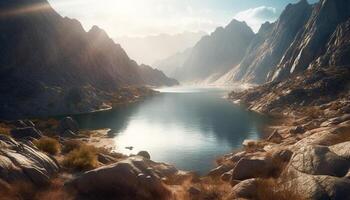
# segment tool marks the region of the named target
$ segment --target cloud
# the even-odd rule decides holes
[[[255,32],[257,32],[262,24],[267,21],[271,22],[276,20],[278,18],[278,14],[276,8],[272,7],[260,6],[262,7],[252,8],[240,12],[235,15],[234,18],[241,21],[245,21],[253,30]]]

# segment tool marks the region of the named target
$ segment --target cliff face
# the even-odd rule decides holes
[[[184,62],[182,66],[178,69],[176,78],[185,81],[200,81],[216,74],[221,75],[240,62],[243,57],[248,46],[254,35],[252,31],[244,22],[240,22],[233,20],[228,26],[219,28],[209,36],[204,36],[193,48],[190,55]]]
[[[137,63],[130,59],[120,45],[114,43],[105,32],[96,26],[86,32],[77,20],[62,17],[53,10],[47,1],[41,0],[12,0],[0,2],[0,74],[1,80],[0,89],[2,93],[2,105],[1,110],[14,112],[19,108],[18,104],[29,106],[29,102],[38,105],[38,110],[50,110],[47,106],[58,102],[60,97],[68,93],[72,89],[79,89],[86,93],[92,92],[111,92],[122,86],[152,85],[155,81],[158,85],[168,85],[176,82],[164,76],[157,71],[150,68],[147,73],[147,77],[143,77],[144,71]],[[36,111],[32,110],[25,113],[36,115]],[[59,99],[54,99],[55,95]]]
[[[266,82],[269,72],[277,65],[297,34],[302,29],[311,13],[311,6],[305,1],[300,1],[299,3],[292,5],[293,4],[288,5],[276,22],[272,24],[268,23],[263,24],[259,31],[252,41],[242,61],[228,73],[218,81],[223,83],[227,83],[240,81],[260,84]]]
[[[273,80],[281,80],[292,74],[296,74],[302,72],[308,68],[310,64],[326,53],[327,49],[327,44],[338,26],[350,18],[350,2],[345,0],[323,0],[315,5],[311,15],[305,27],[298,34],[274,72],[270,79]]]
[[[216,81],[217,84],[231,84],[234,82],[239,82],[259,84],[277,80],[285,80],[291,75],[296,74],[300,74],[309,68],[318,67],[323,67],[339,65],[349,65],[350,61],[345,56],[348,52],[347,34],[348,30],[348,26],[346,22],[350,16],[350,2],[343,0],[322,0],[318,3],[313,5],[309,5],[306,0],[302,0],[296,4],[289,4],[276,22],[272,24],[268,23],[263,24],[261,28],[250,44],[246,54],[240,63],[223,76]]]

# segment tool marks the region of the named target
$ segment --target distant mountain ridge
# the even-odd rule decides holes
[[[176,69],[173,74],[168,74],[181,81],[198,81],[206,79],[214,75],[219,76],[224,74],[229,69],[236,64],[238,64],[243,57],[248,46],[254,36],[254,34],[250,27],[245,23],[234,20],[225,27],[218,27],[211,35],[205,36],[190,50],[183,61],[176,63],[174,60],[181,60],[181,58],[173,58],[174,64],[182,64],[181,66],[171,67]],[[165,62],[161,62],[155,66],[162,69],[168,64]],[[183,54],[178,54],[179,57],[183,56]]]
[[[162,72],[149,68],[139,67],[135,61],[131,60],[119,44],[115,44],[105,31],[94,25],[87,33],[77,20],[62,17],[54,11],[46,0],[6,0],[0,2],[0,75],[1,79],[0,90],[2,94],[0,111],[7,112],[18,112],[18,104],[24,105],[20,110],[30,115],[38,113],[68,112],[70,110],[62,105],[55,107],[56,103],[61,101],[72,90],[80,89],[82,93],[89,93],[92,100],[95,96],[90,93],[109,92],[125,86],[136,86],[149,85],[156,86],[177,84],[177,81],[166,77]],[[36,104],[30,109],[24,106],[29,104]],[[91,106],[97,104],[97,102],[91,102]]]
[[[201,31],[197,32],[185,32],[172,35],[170,34],[163,34],[155,35],[140,37],[130,37],[132,36],[124,37],[118,37],[113,39],[122,45],[128,54],[130,56],[136,60],[139,63],[147,64],[152,66],[160,60],[164,59],[172,55],[185,50],[193,46],[199,41],[202,36],[206,35],[206,33]]]
[[[322,67],[330,65],[350,65],[350,59],[346,58],[348,51],[348,47],[343,44],[341,49],[335,49],[334,46],[339,46],[340,44],[333,45],[330,43],[339,43],[337,38],[333,38],[337,35],[346,34],[339,31],[341,30],[345,31],[346,24],[343,24],[350,18],[350,1],[344,0],[322,0],[318,3],[311,5],[305,0],[301,0],[297,3],[288,5],[281,14],[276,22],[263,24],[257,34],[247,33],[247,40],[243,39],[244,45],[238,45],[237,43],[242,42],[242,37],[237,37],[243,27],[229,32],[222,28],[220,28],[211,35],[203,38],[193,47],[191,55],[182,62],[176,62],[176,56],[158,63],[162,66],[172,65],[172,68],[177,68],[176,73],[170,74],[182,81],[193,82],[202,82],[206,84],[223,85],[230,85],[234,83],[243,83],[262,84],[276,80],[283,80],[294,74],[301,73],[306,70],[315,67]],[[239,52],[232,51],[233,46],[239,46]],[[226,55],[222,57],[215,57],[215,55]],[[226,33],[228,34],[217,34],[217,32]],[[329,49],[333,47],[334,53]],[[179,61],[184,58],[179,57]],[[211,41],[210,46],[208,41]],[[344,27],[342,30],[340,26]]]

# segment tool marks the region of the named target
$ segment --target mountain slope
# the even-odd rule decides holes
[[[161,60],[155,62],[154,65],[156,68],[161,70],[165,72],[164,73],[171,77],[177,77],[179,76],[177,73],[179,69],[183,66],[185,61],[188,59],[192,52],[192,48],[189,48],[182,52],[179,52],[165,59]]]
[[[104,31],[95,26],[90,31],[86,32],[77,20],[62,17],[53,10],[46,0],[12,0],[0,2],[0,75],[1,79],[0,90],[2,94],[0,111],[7,112],[23,112],[30,116],[40,113],[70,112],[71,109],[58,102],[64,102],[65,96],[71,91],[82,90],[81,93],[87,93],[111,92],[120,87],[127,86],[151,85],[155,83],[168,85],[172,80],[162,76],[158,77],[159,71],[149,69],[146,73],[132,60],[127,55],[120,45],[114,43]],[[92,99],[97,95],[85,95],[93,102],[85,103],[83,110],[97,106],[97,99]],[[30,104],[36,105],[31,107]]]
[[[307,69],[312,62],[316,60],[326,52],[326,47],[327,43],[339,24],[344,22],[350,18],[350,1],[344,0],[322,0],[317,4],[316,4],[310,17],[305,27],[298,35],[290,46],[274,73],[270,78],[272,80],[282,80],[291,74],[300,73]]]
[[[166,34],[161,34],[152,36],[140,37],[123,37],[115,38],[115,42],[116,41],[121,44],[128,54],[139,63],[148,64],[153,66],[158,60],[165,59],[170,56],[193,46],[199,41],[202,36],[207,34],[204,32],[184,32],[177,34],[172,35]]]
[[[241,63],[235,67],[218,81],[217,82],[227,83],[240,81],[260,84],[266,82],[269,72],[277,65],[288,48],[293,41],[299,31],[302,30],[308,19],[311,13],[312,6],[308,4],[306,0],[303,0],[296,4],[289,4],[276,22],[271,24],[267,22],[263,24],[259,31],[252,41]]]
[[[183,81],[200,81],[216,74],[221,75],[229,70],[233,66],[241,61],[250,42],[254,36],[253,31],[243,22],[233,20],[230,24],[223,28],[221,27],[217,28],[210,36],[205,36],[194,46],[190,55],[179,69],[176,78]]]

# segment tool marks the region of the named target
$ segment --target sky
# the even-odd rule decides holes
[[[202,31],[209,33],[213,31],[219,26],[224,26],[230,22],[233,18],[246,22],[255,32],[259,30],[260,25],[266,21],[275,21],[288,3],[295,3],[300,0],[49,0],[52,6],[63,16],[79,19],[86,30],[90,29],[92,25],[96,25],[106,30],[111,37],[119,37],[123,36],[136,37],[141,37],[151,35],[157,35],[162,33],[173,34],[181,33],[185,31],[195,32]],[[318,0],[308,0],[311,4]]]

